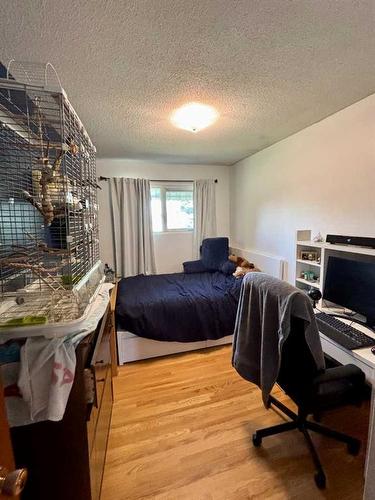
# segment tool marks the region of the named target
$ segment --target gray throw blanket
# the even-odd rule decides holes
[[[264,406],[269,407],[269,396],[278,376],[281,362],[282,347],[290,332],[291,316],[297,317],[304,320],[305,328],[305,337],[318,370],[324,369],[325,363],[313,309],[310,300],[306,294],[286,282],[275,278],[263,273],[248,273],[243,280],[237,313],[234,336],[232,364],[239,374],[245,379],[258,385],[262,391]]]

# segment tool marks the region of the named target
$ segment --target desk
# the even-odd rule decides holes
[[[365,476],[365,485],[364,500],[375,500],[375,355],[371,353],[371,348],[358,349],[354,351],[350,351],[330,339],[321,333],[320,335],[322,344],[323,351],[328,355],[342,364],[354,364],[360,368],[365,374],[367,382],[372,385],[371,408],[370,413],[368,442],[366,455]],[[375,334],[365,327],[357,324],[352,324],[355,328],[362,331],[375,339]],[[342,319],[343,322],[350,323],[350,320]]]
[[[78,345],[76,351],[77,360],[73,385],[63,419],[57,422],[47,421],[12,428],[11,432],[16,463],[17,467],[24,466],[28,469],[29,477],[21,499],[56,500],[76,499],[83,500],[99,500],[104,469],[113,402],[112,389],[112,367],[118,360],[111,358],[112,347],[111,340],[114,333],[114,312],[109,304],[105,313],[95,331],[84,338]]]

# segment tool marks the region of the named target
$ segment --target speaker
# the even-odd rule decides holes
[[[336,244],[340,244],[358,246],[373,248],[375,248],[375,238],[365,237],[348,236],[342,235],[334,235],[328,234],[326,238],[326,243]]]

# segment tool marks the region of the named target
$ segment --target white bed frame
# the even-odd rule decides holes
[[[130,362],[184,352],[232,343],[233,334],[216,340],[209,340],[185,343],[186,342],[180,342],[158,341],[140,337],[130,332],[123,330],[118,330],[117,335],[119,364],[121,365]],[[262,271],[281,279],[286,279],[286,261],[279,257],[240,248],[236,246],[231,246],[231,252],[241,256],[256,264]]]

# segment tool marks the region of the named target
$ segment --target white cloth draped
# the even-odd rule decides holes
[[[194,180],[194,256],[198,258],[200,257],[200,248],[203,238],[214,237],[217,235],[216,213],[216,196],[215,181],[211,179]]]
[[[145,179],[121,178],[109,178],[109,184],[113,245],[115,271],[117,276],[123,277],[141,274],[152,274],[156,272],[152,226],[150,181]]]

